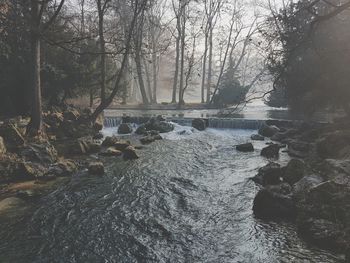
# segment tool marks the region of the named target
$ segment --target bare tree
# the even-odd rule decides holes
[[[42,107],[41,84],[40,72],[41,70],[41,56],[40,52],[41,40],[42,35],[48,30],[51,25],[55,20],[62,8],[65,0],[61,0],[57,6],[54,6],[55,10],[51,17],[45,22],[43,20],[43,15],[51,1],[49,0],[40,1],[38,0],[30,0],[31,14],[31,23],[30,27],[31,41],[31,45],[32,73],[32,81],[33,99],[31,117],[30,123],[28,125],[27,132],[32,135],[39,135],[43,132],[42,117]]]

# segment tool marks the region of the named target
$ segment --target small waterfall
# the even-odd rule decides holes
[[[204,119],[208,122],[208,127],[213,128],[239,129],[248,129],[255,130],[259,129],[262,124],[265,120],[257,120],[233,118],[210,118],[208,119]],[[104,127],[116,127],[123,122],[123,117],[105,117],[104,122]],[[178,124],[184,126],[191,126],[193,118],[168,117],[167,120]],[[139,125],[148,121],[151,117],[127,117],[128,122],[133,123]]]
[[[255,130],[259,129],[262,124],[265,120],[253,120],[249,119],[229,118],[209,118],[208,123],[209,121],[208,126],[212,128],[217,128],[238,129],[248,129]]]

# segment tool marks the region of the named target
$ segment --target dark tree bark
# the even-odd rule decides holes
[[[31,120],[28,129],[28,133],[32,135],[36,135],[42,133],[42,108],[41,87],[40,70],[41,66],[40,51],[40,8],[39,1],[35,0],[31,0],[31,53],[32,67],[32,95],[33,93],[32,105]]]

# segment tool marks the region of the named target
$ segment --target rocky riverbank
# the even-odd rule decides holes
[[[161,139],[161,133],[172,131],[174,126],[161,117],[153,118],[136,130],[134,136],[129,136],[127,140],[114,136],[105,138],[101,132],[103,125],[103,118],[98,119],[95,123],[89,122],[91,111],[87,109],[82,110],[71,108],[64,111],[57,110],[44,113],[45,136],[33,138],[26,136],[26,126],[30,120],[20,117],[0,121],[0,209],[9,207],[14,197],[26,201],[38,198],[54,188],[71,176],[101,176],[105,173],[104,163],[112,158],[119,158],[125,161],[139,159],[138,151],[142,150],[142,144],[148,144]],[[127,136],[133,132],[133,128],[126,117],[117,132],[122,136]],[[25,204],[16,200],[16,204]]]
[[[350,122],[344,118],[331,124],[305,123],[268,122],[260,128],[259,135],[252,136],[252,140],[263,140],[266,136],[275,142],[262,150],[261,155],[270,160],[269,164],[259,169],[258,173],[253,179],[260,187],[253,204],[253,210],[255,215],[266,220],[291,220],[295,222],[301,235],[306,239],[323,248],[332,250],[346,255],[346,262],[350,262],[349,252],[350,240]],[[292,158],[286,166],[280,166],[277,162],[280,151],[286,151]]]

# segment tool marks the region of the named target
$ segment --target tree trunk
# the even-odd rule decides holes
[[[148,100],[145,88],[142,72],[141,58],[140,51],[140,50],[137,46],[135,53],[135,61],[138,78],[139,86],[142,97],[143,104],[148,104]]]
[[[106,83],[106,58],[105,49],[104,28],[104,11],[102,5],[101,0],[97,0],[98,13],[98,17],[99,21],[98,24],[99,41],[100,49],[100,74],[101,74],[100,78],[101,84],[100,82],[101,88],[101,101],[104,102],[106,98],[105,81]]]
[[[156,50],[157,48],[156,49],[157,44],[153,32],[152,37],[152,48],[153,46],[152,53],[152,57],[153,81],[153,92],[152,103],[156,104],[157,102],[157,84],[158,78],[157,80],[158,72],[158,62]]]
[[[202,74],[201,91],[201,103],[205,103],[205,88],[206,70],[207,55],[208,51],[208,36],[206,32],[205,39],[205,44],[204,48],[205,48],[204,52],[203,61]]]
[[[180,49],[181,31],[181,21],[182,11],[179,11],[179,13],[177,19],[177,23],[176,27],[178,32],[178,34],[176,38],[176,44],[175,49],[176,53],[175,64],[175,70],[173,84],[172,103],[176,103],[176,97],[178,82],[179,69],[180,57]]]
[[[143,58],[143,62],[145,71],[146,81],[147,85],[148,97],[151,102],[152,99],[152,88],[150,76],[149,72],[148,61],[144,56]]]
[[[179,95],[179,105],[183,105],[184,103],[183,96],[184,98],[183,92],[184,94],[184,73],[185,47],[185,38],[186,20],[185,7],[182,7],[182,19],[183,19],[181,31],[181,52],[180,71],[180,76]]]
[[[31,34],[31,51],[32,67],[33,65],[32,72],[32,91],[33,97],[31,117],[30,123],[28,128],[29,128],[28,132],[33,135],[39,135],[42,131],[42,112],[41,91],[40,66],[41,62],[40,57],[40,46],[39,23],[40,23],[39,16],[39,1],[33,0],[31,2],[31,17],[32,21]]]
[[[213,50],[213,30],[212,25],[210,25],[209,34],[209,53],[208,70],[207,88],[207,95],[206,102],[209,103],[210,101],[211,84],[212,80],[212,68]]]

